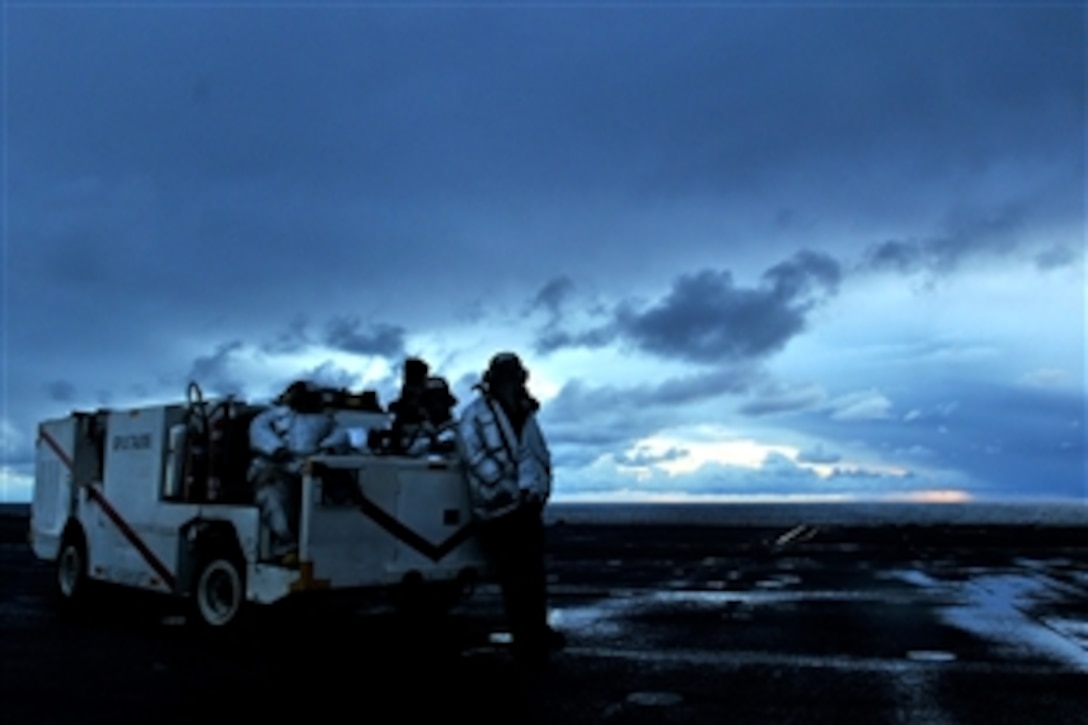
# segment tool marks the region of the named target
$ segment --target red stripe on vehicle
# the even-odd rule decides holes
[[[360,492],[359,506],[362,513],[391,535],[433,561],[438,562],[474,535],[476,527],[470,522],[438,545],[434,544],[398,520]]]
[[[64,450],[52,435],[47,432],[44,428],[39,428],[39,436],[54,452],[65,466],[70,470],[74,467],[72,459]]]
[[[162,580],[165,585],[172,591],[175,587],[175,577],[149,548],[132,528],[113,507],[98,489],[89,484],[86,488],[89,495],[102,509],[118,529]]]

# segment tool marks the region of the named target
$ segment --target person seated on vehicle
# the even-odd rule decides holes
[[[455,453],[457,449],[457,424],[453,414],[453,408],[458,404],[458,399],[452,395],[446,380],[441,377],[433,376],[428,378],[421,402],[425,419],[421,426],[420,434],[427,442],[427,452],[443,454]]]
[[[254,457],[249,472],[249,479],[254,487],[263,522],[271,532],[272,556],[290,559],[297,553],[297,536],[301,491],[302,467],[307,457],[321,453],[348,453],[352,446],[349,431],[338,424],[332,413],[324,408],[320,392],[306,381],[296,381],[290,385],[271,407],[257,415],[250,424],[250,444]]]
[[[401,397],[389,406],[395,415],[391,432],[391,452],[398,455],[419,456],[435,453],[453,453],[456,449],[456,427],[453,420],[452,410],[458,401],[451,393],[447,382],[443,377],[428,375],[429,367],[424,361],[413,358],[406,361],[404,382]]]
[[[386,452],[396,455],[407,455],[413,447],[419,428],[425,419],[425,411],[422,405],[422,398],[425,391],[430,367],[425,361],[419,358],[407,358],[404,365],[400,396],[388,405],[393,417],[385,443]]]

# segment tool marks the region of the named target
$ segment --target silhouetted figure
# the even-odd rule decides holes
[[[512,632],[515,657],[534,664],[545,658],[549,650],[564,645],[564,635],[550,628],[547,619],[543,509],[551,495],[552,477],[550,452],[535,416],[540,405],[525,388],[529,375],[516,354],[507,352],[494,355],[481,383],[475,386],[480,395],[468,405],[459,422],[459,438],[481,544],[497,566],[507,616]]]
[[[418,456],[433,453],[447,454],[456,451],[456,424],[453,417],[453,409],[457,402],[444,378],[430,375],[429,364],[418,358],[408,358],[405,364],[400,397],[389,405],[389,410],[394,416],[389,431],[376,431],[368,443],[375,452],[396,455]]]

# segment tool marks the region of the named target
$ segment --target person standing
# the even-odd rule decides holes
[[[550,451],[536,417],[540,405],[527,391],[528,372],[515,352],[500,352],[492,357],[480,383],[473,387],[479,395],[467,405],[458,422],[458,438],[479,538],[485,553],[495,562],[502,591],[504,606],[511,630],[515,656],[521,660],[537,662],[565,644],[565,636],[548,626],[543,511],[552,491],[552,471]]]

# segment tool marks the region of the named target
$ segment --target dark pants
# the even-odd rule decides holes
[[[517,655],[533,658],[544,655],[547,648],[547,625],[546,576],[544,563],[545,539],[541,508],[534,506],[525,506],[509,514],[479,524],[478,535],[485,554],[495,562],[506,614],[513,638],[514,651]]]

